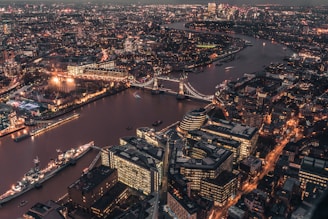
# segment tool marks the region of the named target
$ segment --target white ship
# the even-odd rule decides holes
[[[58,154],[57,158],[53,160],[52,159],[44,169],[40,169],[40,162],[37,156],[34,160],[34,167],[30,169],[27,173],[25,173],[21,180],[20,180],[15,184],[7,191],[4,194],[0,195],[0,206],[11,200],[25,193],[30,190],[39,186],[44,182],[52,177],[57,173],[73,163],[84,155],[90,150],[91,150],[94,145],[94,140],[84,145],[78,146],[80,147],[70,149],[64,152],[57,150]]]

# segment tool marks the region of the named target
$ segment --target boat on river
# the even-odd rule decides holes
[[[226,69],[224,70],[228,71],[229,71],[229,70],[234,68],[234,66],[229,66],[224,68]]]
[[[15,138],[14,139],[15,142],[19,142],[30,137],[30,134],[28,133],[24,133],[26,134],[23,134],[19,136],[18,136]]]
[[[164,122],[162,120],[158,120],[154,122],[153,121],[152,126],[156,126],[155,127],[160,125]]]
[[[133,95],[136,99],[140,99],[142,97],[136,92],[134,92]]]
[[[22,207],[26,205],[28,202],[27,200],[23,200],[19,203],[18,207]]]
[[[31,189],[40,187],[42,183],[43,183],[57,174],[58,172],[71,165],[77,160],[83,156],[90,150],[91,150],[94,145],[94,140],[88,143],[80,146],[76,148],[72,148],[64,152],[57,150],[58,154],[56,159],[51,159],[45,168],[41,169],[40,166],[40,161],[37,156],[33,161],[34,163],[34,167],[24,174],[22,178],[8,190],[0,196],[0,206],[21,195],[31,190]]]
[[[247,40],[245,40],[245,46],[253,46],[252,42]]]

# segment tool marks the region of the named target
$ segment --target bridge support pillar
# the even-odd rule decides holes
[[[154,94],[159,94],[159,92],[158,79],[155,75],[154,79],[154,83],[153,86],[151,93]]]
[[[185,99],[184,87],[184,83],[185,82],[181,81],[179,83],[179,91],[177,95],[177,99]]]

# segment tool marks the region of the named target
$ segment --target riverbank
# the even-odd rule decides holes
[[[83,106],[98,100],[104,97],[105,97],[116,94],[125,90],[129,88],[125,86],[123,86],[119,88],[114,90],[109,90],[99,95],[92,97],[86,101],[82,102],[81,103],[72,105],[67,108],[55,112],[51,112],[42,116],[33,118],[35,120],[48,120],[56,118],[68,113],[69,113]]]
[[[63,124],[79,117],[79,114],[75,114],[68,116],[63,117],[65,118],[60,118],[56,121],[49,123],[42,127],[34,129],[31,131],[29,132],[30,136],[36,136],[52,129],[53,128],[55,128]]]

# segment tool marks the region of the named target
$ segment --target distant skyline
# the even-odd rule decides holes
[[[239,5],[246,4],[250,5],[261,4],[278,4],[290,6],[296,6],[300,5],[305,6],[314,6],[323,5],[328,6],[328,0],[221,0],[217,1],[199,0],[15,0],[11,1],[7,0],[2,1],[5,2],[24,2],[28,3],[32,2],[35,3],[50,2],[59,3],[82,2],[103,2],[119,4],[130,4],[134,3],[149,4],[206,4],[210,2],[218,3],[228,3],[231,5]]]

